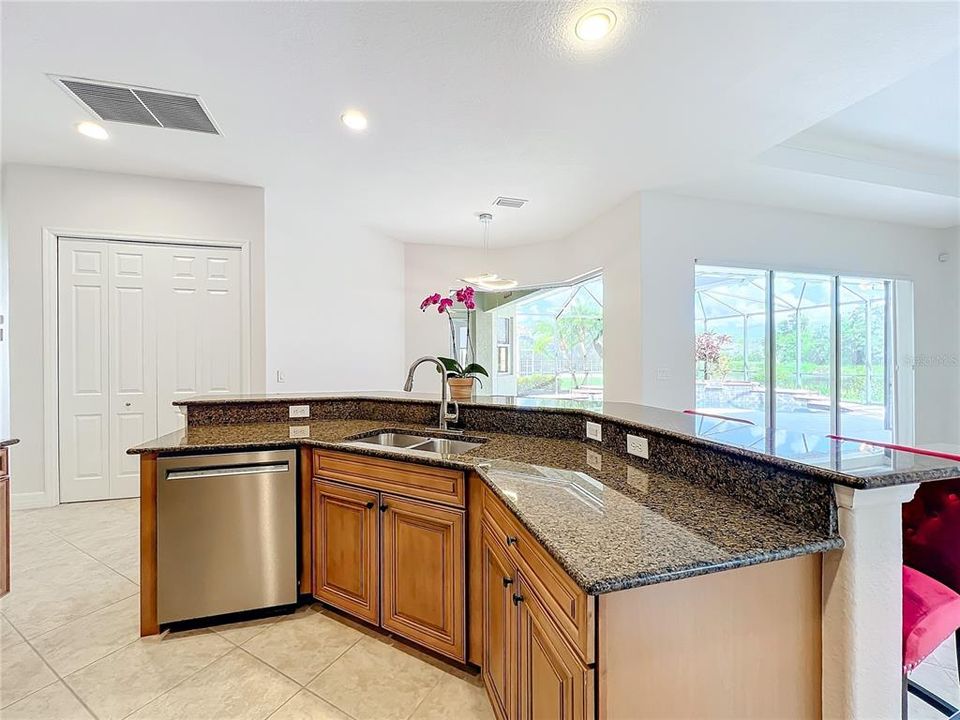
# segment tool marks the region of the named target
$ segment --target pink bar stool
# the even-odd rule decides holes
[[[960,595],[927,575],[905,565],[903,569],[903,718],[907,719],[907,692],[912,693],[950,718],[960,718],[960,711],[949,703],[908,678],[908,674],[913,670],[950,636],[960,630]]]
[[[952,633],[956,635],[958,662],[960,668],[960,621],[956,621],[954,608],[960,605],[960,490],[960,479],[921,483],[914,498],[903,506],[904,588],[904,687],[946,715],[960,717],[955,707],[906,678],[907,674]]]

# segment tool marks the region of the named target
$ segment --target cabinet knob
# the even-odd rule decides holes
[[[372,509],[373,508],[375,503],[372,501],[368,501],[366,504],[366,508],[368,509]]]
[[[389,506],[386,504],[381,504],[379,508],[379,509],[381,512],[385,512],[388,510]]]
[[[514,593],[512,596],[513,604],[517,605],[525,599],[522,595]]]
[[[503,585],[504,587],[508,587],[513,583],[513,579],[512,578],[504,577],[503,580]]]
[[[506,542],[508,546],[512,545],[515,545],[518,541],[517,537],[513,536],[507,536],[506,541]]]

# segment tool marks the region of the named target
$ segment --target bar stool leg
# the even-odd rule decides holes
[[[903,675],[902,682],[901,709],[901,720],[908,720],[908,680],[906,675]]]

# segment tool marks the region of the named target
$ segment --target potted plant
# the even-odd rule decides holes
[[[465,366],[454,358],[441,357],[437,358],[444,364],[452,400],[469,400],[473,395],[474,381],[480,382],[479,375],[489,377],[487,371],[478,363],[468,362]],[[420,304],[421,311],[426,311],[427,307],[436,306],[438,313],[446,315],[450,326],[452,347],[457,347],[453,319],[449,311],[455,302],[460,302],[469,313],[476,308],[474,287],[466,286],[449,294],[445,297],[438,293],[427,296]],[[469,321],[468,324],[468,357],[473,354],[469,334]]]
[[[476,363],[469,363],[464,367],[455,358],[437,357],[445,366],[448,383],[451,391],[451,398],[455,400],[470,400],[474,390],[474,380],[482,385],[479,375],[489,377],[487,371],[480,365]]]

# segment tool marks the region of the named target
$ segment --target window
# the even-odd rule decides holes
[[[512,353],[513,331],[513,317],[500,317],[496,319],[496,349],[497,373],[507,375],[512,373]]]
[[[833,433],[861,439],[886,440],[894,439],[893,386],[893,280],[701,266],[697,265],[695,288],[696,372],[696,408],[746,420],[762,426],[823,435]]]
[[[489,381],[484,377],[483,393],[538,398],[589,400],[602,400],[603,386],[603,280],[599,270],[570,281],[542,286],[519,288],[503,292],[477,291],[477,311],[470,314],[470,336],[475,339],[475,354],[464,352],[490,371]],[[451,339],[454,350],[464,348],[468,343],[458,341],[456,330]]]

